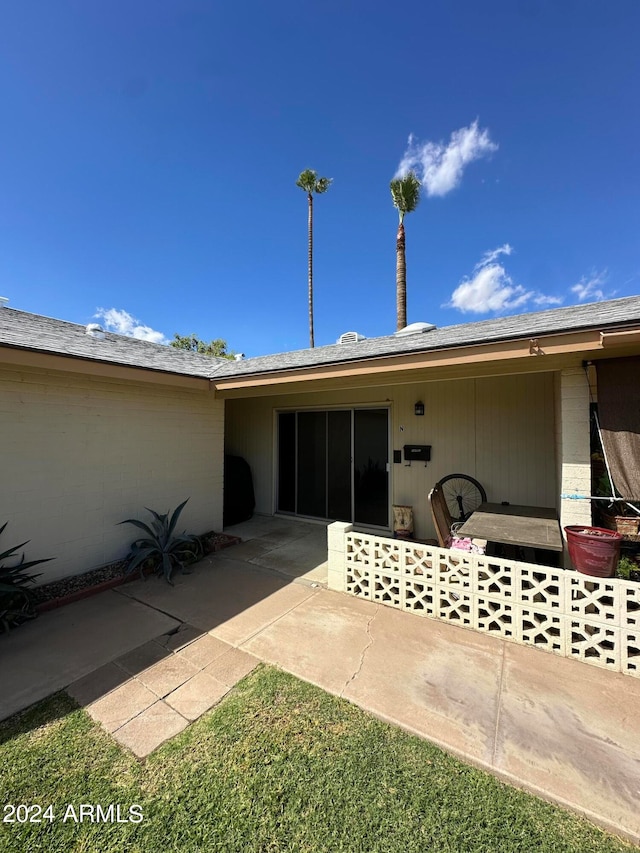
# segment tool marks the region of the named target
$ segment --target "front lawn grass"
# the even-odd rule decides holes
[[[141,763],[124,750],[63,692],[0,725],[0,791],[2,804],[52,804],[54,819],[37,824],[3,823],[0,827],[0,849],[5,853],[73,853],[159,853],[305,851],[404,853],[434,851],[505,853],[619,851],[635,849],[576,816],[497,781],[494,777],[464,764],[426,742],[371,717],[354,706],[275,669],[262,667],[247,678],[217,707]],[[120,805],[120,818],[127,818],[131,804],[140,804],[144,818],[141,823],[62,822],[69,803],[78,811],[81,804]]]

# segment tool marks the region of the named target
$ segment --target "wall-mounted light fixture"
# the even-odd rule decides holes
[[[424,416],[425,409],[424,404],[420,401],[419,401],[415,403],[414,410],[416,416]]]

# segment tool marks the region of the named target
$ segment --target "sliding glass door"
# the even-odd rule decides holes
[[[285,412],[278,414],[278,511],[313,517],[356,522],[368,525],[387,527],[389,514],[388,485],[388,409],[345,409],[341,410]]]

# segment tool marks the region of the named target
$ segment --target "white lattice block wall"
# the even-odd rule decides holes
[[[475,579],[474,592],[503,601],[517,601],[517,591],[516,576],[517,568],[513,561],[479,555],[475,559],[476,570],[474,574]]]
[[[439,588],[451,588],[468,593],[473,592],[473,576],[474,555],[467,552],[448,549],[439,549],[435,566],[436,576],[436,583]]]
[[[334,536],[330,564],[333,575],[338,572],[339,554],[343,555],[343,589],[357,596],[423,616],[439,619],[600,667],[640,677],[640,584],[614,579],[600,579],[565,570],[352,532],[346,529],[342,534],[344,546],[340,551],[338,536]]]
[[[477,594],[476,599],[475,618],[474,627],[478,630],[500,636],[506,639],[517,640],[517,612],[515,606],[511,603],[490,598]]]
[[[620,581],[620,623],[622,628],[633,629],[640,632],[640,584]]]
[[[620,581],[616,579],[599,579],[573,572],[567,574],[568,588],[567,613],[574,618],[587,620],[616,626],[620,625],[620,614],[621,598]]]
[[[519,605],[515,607],[517,623],[517,638],[521,643],[562,656],[566,656],[566,649],[567,621],[566,617],[550,610],[546,610],[541,608]]]
[[[567,574],[564,570],[524,563],[516,563],[517,588],[515,598],[518,603],[539,609],[556,611],[560,613],[565,613],[565,597],[567,578]]]
[[[620,632],[621,662],[621,671],[626,674],[640,677],[640,630],[632,631],[623,628]]]
[[[373,571],[371,577],[371,599],[398,608],[402,607],[401,594],[401,582],[399,576]]]
[[[467,627],[474,627],[475,619],[475,596],[455,589],[444,587],[437,587],[437,602],[436,617]]]
[[[371,599],[371,572],[364,568],[353,566],[348,566],[346,574],[346,591],[353,594],[367,599]]]
[[[346,561],[348,565],[361,564],[372,569],[400,572],[401,543],[397,540],[385,539],[369,535],[347,534]]]
[[[568,618],[567,623],[567,656],[583,661],[587,663],[619,672],[621,659],[620,648],[620,629],[612,626],[585,620]]]
[[[404,579],[404,600],[403,607],[404,609],[424,616],[437,617],[437,596],[435,584],[425,580],[410,578]]]
[[[408,577],[421,577],[430,581],[435,582],[436,574],[436,566],[438,562],[438,555],[441,549],[428,546],[413,546],[408,543],[403,543],[401,561],[401,568],[402,574]]]

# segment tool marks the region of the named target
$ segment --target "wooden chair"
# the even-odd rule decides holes
[[[451,534],[451,528],[453,521],[449,511],[445,497],[440,486],[436,484],[429,494],[428,498],[430,503],[431,512],[438,540],[440,547],[448,547],[447,543]]]
[[[449,547],[450,538],[453,534],[452,525],[460,526],[461,522],[459,523],[454,522],[449,510],[445,496],[439,484],[436,484],[428,495],[433,520],[440,547],[447,548]],[[479,553],[483,553],[487,545],[486,540],[478,539],[475,538],[470,541],[479,549],[483,550]]]

